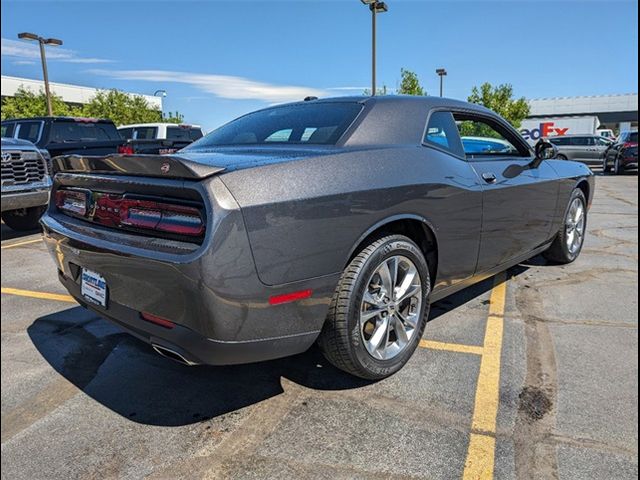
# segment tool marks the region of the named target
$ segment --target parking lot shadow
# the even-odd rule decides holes
[[[38,318],[28,329],[28,333],[37,350],[55,370],[93,399],[122,416],[139,423],[162,426],[175,426],[191,424],[219,416],[265,400],[283,392],[281,381],[282,376],[304,387],[322,390],[338,390],[358,388],[371,383],[344,373],[328,363],[316,347],[298,356],[254,364],[220,367],[205,366],[187,367],[159,355],[148,345],[91,312],[79,306]],[[488,279],[433,305],[430,321],[492,289],[493,279]],[[526,267],[517,267],[510,273],[515,274],[525,271]]]

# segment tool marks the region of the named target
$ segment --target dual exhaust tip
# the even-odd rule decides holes
[[[193,366],[198,365],[198,363],[188,359],[182,354],[168,347],[156,344],[152,344],[152,347],[156,352],[165,357],[171,359],[180,363],[187,366]]]

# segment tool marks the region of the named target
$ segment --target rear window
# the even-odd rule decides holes
[[[188,126],[168,126],[166,135],[168,140],[182,140],[193,141],[203,137],[201,129],[197,128],[193,128]]]
[[[357,103],[320,103],[282,106],[251,113],[235,120],[213,131],[187,148],[197,148],[230,145],[282,144],[321,144],[328,145],[335,144],[348,127],[354,120],[361,110],[361,105]]]
[[[29,142],[36,143],[40,138],[42,126],[42,122],[38,121],[28,121],[24,122],[18,122],[17,124],[19,127],[17,137],[21,139],[31,141]]]
[[[629,139],[628,141],[632,143],[637,143],[638,141],[638,132],[631,132],[629,135]]]
[[[133,138],[135,139],[144,140],[157,139],[157,131],[158,131],[157,127],[134,127]]]
[[[116,128],[114,124],[103,122],[52,122],[51,129],[50,141],[55,143],[72,142],[120,140],[122,138]]]
[[[118,130],[120,134],[123,138],[128,140],[133,138],[133,128],[120,128]]]

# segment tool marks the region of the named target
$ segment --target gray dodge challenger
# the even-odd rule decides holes
[[[532,150],[513,127],[489,109],[459,101],[428,97],[381,96],[314,99],[268,108],[239,117],[171,156],[113,155],[102,157],[67,156],[55,158],[55,178],[50,205],[42,220],[45,240],[58,268],[59,279],[78,302],[148,343],[159,353],[189,365],[204,364],[221,365],[260,361],[301,353],[317,342],[329,361],[342,370],[367,379],[381,379],[399,370],[410,359],[425,329],[431,303],[541,253],[553,263],[572,263],[581,251],[595,180],[584,164],[553,160],[556,147],[542,139]]]

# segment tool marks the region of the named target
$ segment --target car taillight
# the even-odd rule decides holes
[[[156,202],[144,200],[132,200],[124,199],[121,205],[120,214],[120,220],[121,224],[136,228],[148,229],[181,235],[198,236],[202,235],[205,227],[199,210],[193,207]]]
[[[205,222],[199,207],[135,198],[128,198],[122,195],[80,190],[60,189],[55,193],[55,204],[59,210],[70,215],[84,217],[96,223],[104,226],[161,232],[171,234],[197,237],[202,236],[205,230]]]
[[[87,212],[88,197],[87,192],[76,190],[57,190],[55,197],[55,201],[56,207],[60,210],[73,215],[81,216],[85,216]]]
[[[118,154],[122,154],[127,155],[134,154],[134,150],[132,146],[128,145],[124,144],[126,145],[122,145],[118,146],[117,151]]]
[[[623,148],[635,148],[639,145],[637,143],[633,142],[627,142],[623,144]]]

